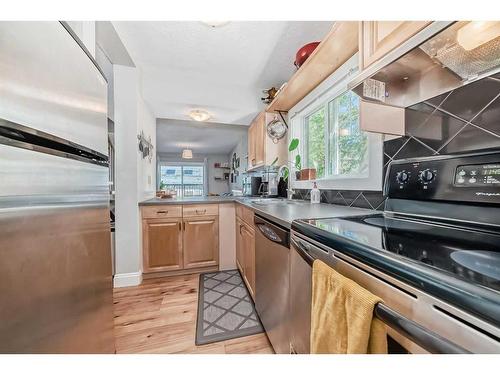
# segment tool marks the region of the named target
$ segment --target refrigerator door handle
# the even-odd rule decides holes
[[[72,159],[108,167],[108,157],[105,155],[78,144],[66,140],[48,133],[28,127],[27,126],[0,118],[0,143],[3,144],[49,154]]]

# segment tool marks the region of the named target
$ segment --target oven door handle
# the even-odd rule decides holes
[[[378,303],[374,310],[374,315],[378,317],[381,321],[421,347],[433,354],[467,354],[471,352],[457,345],[443,337],[410,320],[391,309],[382,303]]]

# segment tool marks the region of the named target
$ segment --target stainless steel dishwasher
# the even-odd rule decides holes
[[[292,237],[291,241],[290,260],[290,304],[289,326],[290,340],[290,352],[297,354],[310,354],[310,349],[311,310],[312,292],[312,266],[314,259],[309,253],[304,245],[299,245]]]
[[[289,239],[290,235],[289,231],[263,218],[256,215],[254,219],[256,229],[255,242],[256,264],[256,308],[271,343],[276,353],[281,354],[290,354],[290,341],[288,325],[289,307]]]

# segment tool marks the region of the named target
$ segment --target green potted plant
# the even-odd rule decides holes
[[[296,180],[300,180],[301,162],[301,158],[300,154],[296,154],[294,162],[294,166],[296,170],[295,172],[296,176]],[[290,143],[289,146],[289,152],[291,152],[297,149],[299,145],[299,139],[297,138],[293,138]],[[286,175],[285,180],[287,176]]]
[[[300,154],[296,154],[294,162],[289,161],[286,163],[291,166],[295,167],[296,171],[295,173],[296,175],[296,179],[300,181],[301,162],[301,158]],[[297,138],[293,138],[290,143],[288,148],[289,152],[291,152],[297,149],[299,145],[299,139]],[[287,165],[283,173],[283,178],[286,182],[287,181],[289,174],[289,169],[290,169]],[[278,159],[278,157],[277,156],[271,164],[271,166],[273,166],[277,163]]]

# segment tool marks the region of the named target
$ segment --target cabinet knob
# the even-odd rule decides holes
[[[168,212],[168,210],[160,210],[162,211],[157,211],[157,214],[167,214]]]

